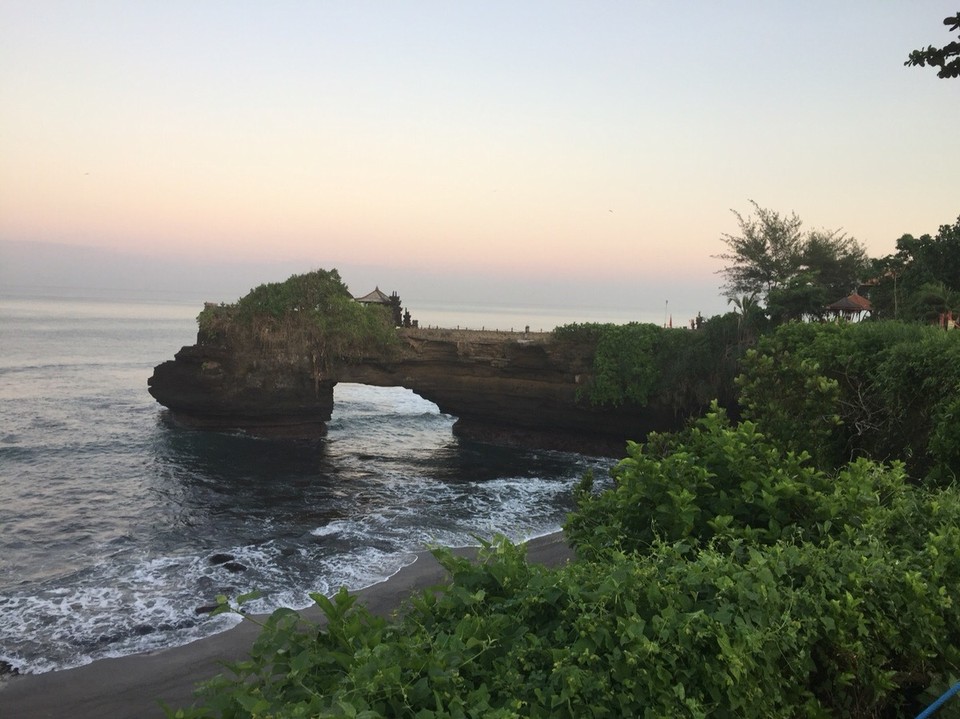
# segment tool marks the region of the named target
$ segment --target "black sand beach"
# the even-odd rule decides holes
[[[192,701],[195,684],[221,672],[221,661],[243,658],[260,630],[254,623],[245,622],[228,631],[184,646],[153,653],[99,661],[74,669],[37,675],[13,677],[0,684],[0,719],[37,719],[69,716],[75,719],[136,719],[165,716],[159,704],[161,700],[172,707],[188,706]],[[403,569],[388,580],[357,592],[357,596],[374,614],[387,615],[399,607],[405,599],[415,592],[443,581],[447,575],[429,552],[422,552],[413,564]],[[558,567],[573,556],[560,532],[527,542],[528,561]]]

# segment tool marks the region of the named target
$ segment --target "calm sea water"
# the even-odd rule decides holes
[[[609,462],[572,454],[507,449],[459,440],[450,433],[454,418],[439,413],[436,406],[405,390],[339,385],[328,437],[314,442],[266,440],[235,434],[197,432],[175,427],[145,390],[152,368],[195,339],[197,306],[159,303],[0,298],[0,658],[31,674],[79,665],[96,659],[181,644],[230,627],[235,619],[197,613],[219,594],[234,595],[256,589],[266,595],[252,609],[309,605],[308,592],[334,592],[343,584],[354,590],[389,577],[428,545],[469,545],[500,532],[517,541],[557,530],[571,507],[571,488],[589,467],[602,476]],[[501,316],[463,316],[462,326],[525,325],[536,312],[505,311]]]

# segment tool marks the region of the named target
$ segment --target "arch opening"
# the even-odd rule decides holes
[[[434,449],[447,445],[453,438],[452,428],[456,418],[441,412],[436,404],[403,387],[386,387],[354,383],[339,383],[334,387],[333,410],[328,425],[328,440],[335,444],[348,445],[356,451],[374,456],[391,455],[423,449]]]

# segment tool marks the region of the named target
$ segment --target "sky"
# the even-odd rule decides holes
[[[317,268],[337,268],[355,294],[394,289],[410,304],[447,302],[626,308],[647,320],[668,312],[679,320],[728,310],[720,291],[722,235],[739,229],[733,210],[749,215],[751,199],[767,209],[800,215],[807,228],[841,229],[861,242],[872,257],[889,254],[900,235],[931,233],[960,216],[960,81],[938,79],[934,70],[902,66],[910,50],[953,40],[941,19],[958,11],[956,3],[931,0],[727,1],[373,1],[0,0],[0,284],[159,287],[231,302],[254,285]]]

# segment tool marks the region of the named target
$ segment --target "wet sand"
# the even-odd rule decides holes
[[[221,673],[221,662],[244,658],[260,629],[252,622],[244,622],[229,630],[181,647],[116,659],[106,659],[73,669],[36,675],[15,676],[0,683],[0,719],[38,719],[69,716],[75,719],[138,719],[164,716],[159,701],[175,708],[191,705],[196,683]],[[387,616],[400,607],[403,601],[417,591],[443,582],[448,576],[428,551],[419,555],[416,561],[387,580],[355,593],[373,614]],[[527,561],[558,567],[573,557],[560,532],[527,542]],[[321,617],[318,609],[301,612],[312,619]]]

